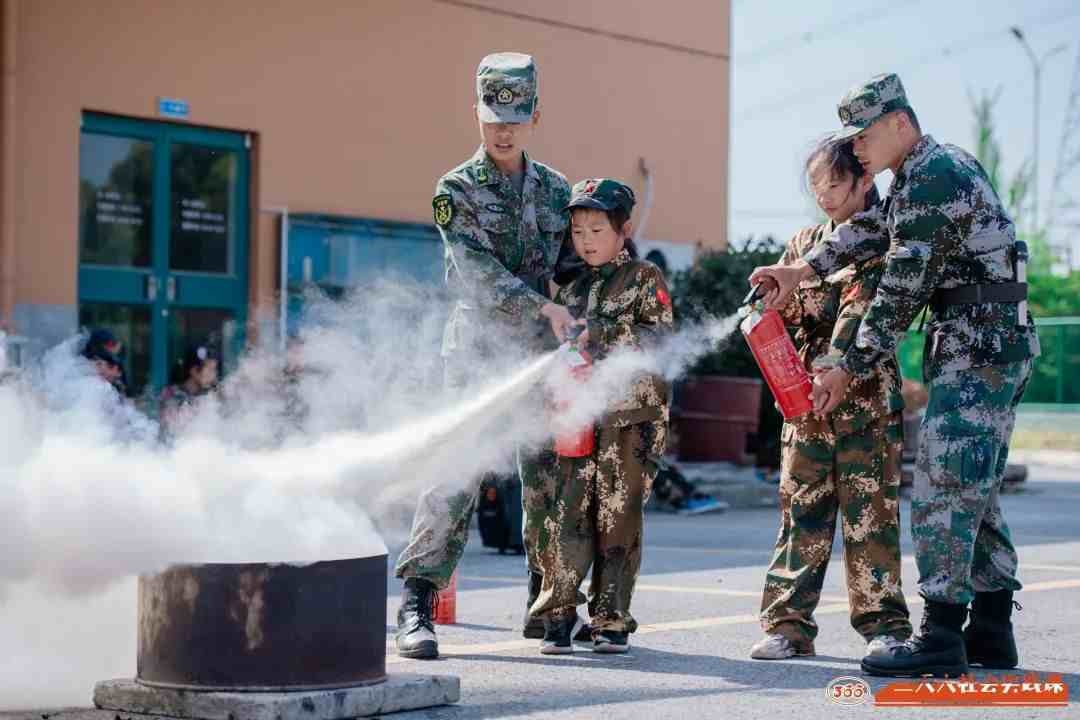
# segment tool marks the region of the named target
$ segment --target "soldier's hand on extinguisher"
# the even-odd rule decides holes
[[[813,384],[811,394],[815,414],[821,417],[828,415],[842,402],[852,378],[848,372],[839,367],[835,367],[826,371],[816,373],[813,379]]]
[[[589,333],[587,327],[587,322],[584,320],[577,320],[574,326],[576,328],[584,328],[575,341],[575,345],[579,348],[585,348],[589,342]],[[574,334],[571,330],[570,335]]]
[[[782,310],[786,304],[790,295],[802,281],[811,278],[815,274],[813,268],[804,261],[799,260],[789,265],[774,265],[758,267],[754,270],[749,279],[751,285],[762,284],[766,292],[763,297],[766,306],[771,309]]]
[[[548,320],[555,336],[560,343],[566,341],[568,338],[569,329],[575,324],[576,320],[570,313],[566,306],[548,302],[540,310],[540,314]]]

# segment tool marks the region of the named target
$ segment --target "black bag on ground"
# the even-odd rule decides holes
[[[499,475],[489,474],[482,480],[477,506],[476,516],[483,546],[498,549],[500,554],[509,551],[520,554],[524,552],[522,533],[523,524],[522,511],[521,484],[517,475]]]

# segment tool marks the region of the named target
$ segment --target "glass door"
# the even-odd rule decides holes
[[[249,158],[244,134],[84,113],[80,145],[80,223],[79,316],[82,327],[109,327],[123,343],[130,395],[155,394],[172,379],[171,370],[191,344],[212,344],[220,350],[226,372],[242,346],[247,309]]]

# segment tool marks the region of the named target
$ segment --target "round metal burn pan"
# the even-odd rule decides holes
[[[198,691],[275,692],[334,689],[379,683],[386,679],[386,554],[373,557],[300,564],[257,563],[172,565],[161,573],[139,577],[137,682],[147,686]]]

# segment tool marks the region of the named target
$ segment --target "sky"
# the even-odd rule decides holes
[[[802,226],[815,222],[814,203],[805,190],[801,170],[805,154],[818,136],[839,127],[835,106],[848,88],[878,73],[898,72],[924,131],[939,140],[974,150],[974,122],[970,97],[1001,90],[995,111],[996,133],[1001,146],[1003,178],[1011,178],[1019,166],[1033,155],[1033,68],[1030,58],[1008,28],[1018,26],[1037,55],[1065,46],[1042,63],[1039,168],[1040,217],[1045,219],[1051,208],[1051,191],[1069,96],[1080,49],[1080,3],[1075,0],[1037,0],[1023,3],[1000,0],[865,0],[861,2],[772,0],[732,0],[732,78],[729,236],[737,241],[749,235],[772,234],[784,241]],[[1071,242],[1074,268],[1080,268],[1080,226],[1070,232],[1055,229],[1051,242]],[[1062,184],[1080,203],[1080,167]],[[879,188],[886,191],[890,174],[878,176]]]

